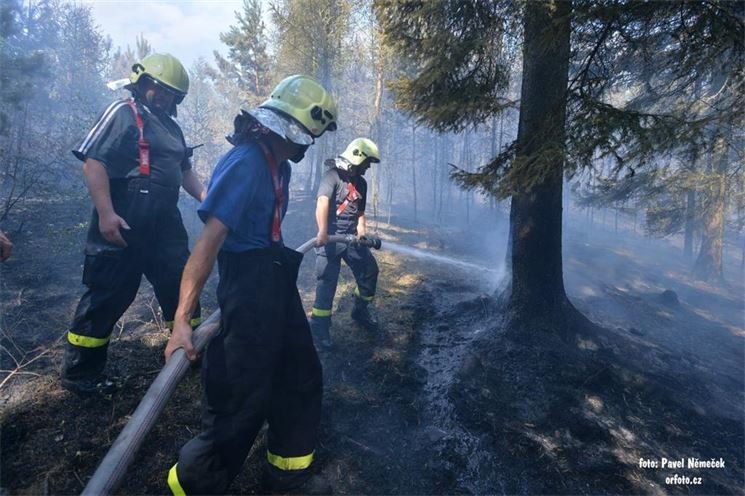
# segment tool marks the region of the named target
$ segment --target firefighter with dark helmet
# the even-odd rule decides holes
[[[202,361],[202,432],[182,447],[177,463],[169,470],[167,483],[174,494],[225,494],[240,470],[265,420],[268,424],[266,463],[267,492],[278,493],[290,491],[311,492],[323,482],[309,476],[320,424],[322,388],[321,367],[295,282],[302,255],[284,246],[280,224],[287,210],[291,169],[288,161],[299,162],[315,139],[336,128],[337,111],[333,99],[316,80],[298,74],[281,81],[266,101],[257,108],[241,112],[234,118],[234,131],[228,139],[234,146],[216,164],[205,199],[198,212],[205,225],[184,270],[174,329],[165,352],[167,361],[175,350],[182,347],[190,359],[196,359],[189,320],[216,259],[219,267],[218,301],[221,312],[221,331],[210,341]]]
[[[326,244],[330,234],[353,234],[361,238],[367,235],[365,212],[367,196],[367,184],[363,176],[371,165],[380,161],[380,154],[377,146],[371,139],[357,138],[350,143],[342,154],[326,161],[328,168],[322,178],[317,195],[316,218],[318,227],[316,255],[316,271],[317,281],[316,294],[311,316],[311,328],[317,345],[321,348],[331,348],[330,334],[332,307],[342,260],[351,268],[357,284],[354,295],[354,305],[351,315],[353,319],[369,330],[378,330],[378,321],[370,306],[376,291],[378,272],[378,266],[369,248],[363,245],[336,243]]]
[[[199,202],[205,197],[206,189],[191,168],[190,153],[179,125],[173,118],[177,107],[189,90],[189,76],[177,58],[166,53],[153,53],[135,64],[126,86],[133,98],[116,100],[108,106],[72,152],[83,164],[83,172],[94,206],[86,241],[83,280],[87,289],[79,301],[67,340],[61,383],[64,387],[78,394],[112,393],[116,386],[104,373],[108,345],[113,327],[136,297],[143,273],[151,283],[167,325],[171,326],[176,308],[181,274],[189,254],[187,236],[177,204],[181,186]],[[197,324],[200,313],[197,305],[191,318]]]

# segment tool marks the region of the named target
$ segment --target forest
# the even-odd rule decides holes
[[[325,133],[292,170],[289,209],[282,226],[286,244],[295,248],[316,235],[315,198],[327,159],[338,156],[352,139],[366,136],[379,145],[381,160],[368,171],[367,227],[383,244],[374,254],[381,270],[374,305],[381,323],[378,333],[363,329],[350,318],[355,284],[350,269],[342,268],[334,303],[333,350],[318,352],[323,369],[322,419],[314,470],[339,494],[743,494],[745,471],[745,2],[734,0],[243,0],[235,2],[235,18],[218,36],[224,50],[188,64],[189,90],[175,117],[193,151],[192,165],[206,185],[217,162],[231,147],[226,139],[238,111],[259,106],[286,75],[314,76],[338,104],[338,131]],[[59,385],[68,329],[81,293],[85,239],[93,207],[80,162],[70,152],[110,102],[130,95],[106,83],[128,77],[134,64],[151,53],[171,51],[146,33],[133,33],[131,44],[119,47],[95,20],[90,4],[57,0],[0,0],[0,228],[13,243],[12,255],[0,268],[0,495],[80,494],[162,367],[170,332],[148,281],[116,325],[108,349],[108,368],[124,385],[108,399],[78,397]],[[169,494],[166,478],[182,446],[199,431],[202,388],[198,367],[191,368],[135,456],[115,494]],[[267,433],[263,429],[229,494],[260,494]],[[297,285],[309,317],[316,285],[313,251],[305,255]],[[197,202],[182,189],[179,206],[192,246],[202,231]],[[217,311],[217,269],[202,294],[203,316]]]

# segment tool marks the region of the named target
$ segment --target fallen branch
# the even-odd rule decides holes
[[[0,382],[0,389],[15,375],[21,373],[20,371],[32,363],[46,355],[51,351],[51,347],[28,361],[17,366],[16,368],[9,372],[9,375],[4,378],[2,382]],[[1,373],[6,371],[0,371]],[[23,374],[28,374],[27,372]]]
[[[1,371],[0,372],[7,372],[9,375],[4,378],[0,384],[0,389],[14,376],[18,374],[29,375],[35,375],[40,376],[42,375],[28,372],[21,372],[21,370],[50,353],[59,342],[66,333],[59,337],[54,344],[32,358],[24,362],[25,354],[20,363],[11,352],[4,346],[0,346],[0,348],[6,352],[12,358],[16,365],[16,368],[9,371],[5,370]]]

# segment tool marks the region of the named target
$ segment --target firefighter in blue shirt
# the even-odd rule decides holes
[[[131,99],[118,100],[109,105],[72,153],[83,162],[83,171],[94,205],[86,242],[83,281],[87,288],[78,305],[68,336],[61,383],[64,387],[78,394],[112,393],[116,385],[103,374],[110,337],[113,327],[135,298],[143,273],[152,284],[165,320],[171,326],[176,307],[181,273],[189,255],[187,236],[177,204],[180,186],[200,202],[207,192],[191,168],[190,153],[179,126],[172,118],[188,90],[189,76],[177,58],[167,54],[152,54],[135,64],[127,87],[133,95]],[[199,311],[197,306],[193,317],[198,323]]]
[[[266,474],[271,492],[307,491],[320,421],[322,386],[321,367],[295,282],[302,255],[282,245],[281,221],[287,209],[291,168],[287,160],[298,162],[317,137],[336,128],[336,107],[332,98],[317,81],[297,74],[283,80],[261,106],[238,115],[234,122],[235,129],[229,141],[235,146],[217,162],[205,200],[197,211],[206,225],[185,267],[173,332],[165,351],[167,361],[177,348],[183,348],[190,359],[195,359],[189,320],[202,289],[217,259],[219,270],[218,301],[221,312],[221,329],[204,352],[202,367],[203,398],[202,431],[181,449],[178,460],[168,473],[168,485],[174,494],[225,494],[232,480],[239,473],[254,440],[266,420],[268,425]]]
[[[378,330],[378,322],[370,306],[376,291],[378,272],[378,266],[369,248],[361,245],[337,243],[326,244],[330,234],[352,234],[361,238],[366,235],[366,223],[365,212],[367,196],[367,184],[363,177],[371,164],[380,162],[380,155],[377,145],[367,138],[357,138],[351,142],[339,157],[325,161],[328,169],[322,178],[317,195],[316,220],[318,225],[316,259],[317,289],[311,317],[311,328],[317,345],[322,348],[331,348],[330,334],[332,307],[342,260],[352,269],[357,285],[351,317],[368,330]]]

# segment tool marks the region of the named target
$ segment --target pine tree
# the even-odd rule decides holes
[[[230,48],[227,59],[215,52],[216,64],[222,76],[231,81],[243,94],[246,103],[250,106],[256,105],[266,98],[270,90],[270,74],[271,68],[269,58],[267,54],[267,43],[266,28],[262,18],[262,12],[261,3],[257,0],[243,0],[243,13],[235,13],[237,25],[231,26],[228,32],[220,34],[220,40]]]
[[[41,71],[44,63],[44,56],[42,52],[28,49],[28,37],[24,31],[24,8],[20,0],[0,0],[0,69],[0,123],[0,135],[8,135],[9,114],[18,109],[21,103],[33,96],[33,82],[43,75]]]
[[[2,40],[2,81],[0,114],[11,117],[0,139],[3,161],[0,167],[2,205],[0,209],[0,218],[5,219],[14,207],[31,194],[39,194],[45,189],[58,193],[66,188],[72,189],[81,187],[82,183],[71,173],[70,163],[73,159],[69,151],[71,139],[82,134],[90,118],[103,106],[108,92],[100,75],[108,57],[109,45],[93,24],[90,8],[56,1],[45,1],[21,7],[20,2],[6,2],[2,4],[3,35]]]
[[[554,329],[565,333],[587,322],[572,306],[564,291],[561,254],[562,177],[592,164],[596,158],[613,157],[616,172],[645,165],[655,156],[686,141],[701,140],[703,127],[730,120],[745,100],[742,41],[745,37],[742,3],[716,2],[640,2],[621,0],[590,2],[555,1],[415,1],[375,0],[376,11],[388,43],[414,64],[416,76],[397,81],[397,102],[431,127],[442,130],[458,130],[469,124],[480,123],[511,106],[503,94],[509,80],[505,54],[514,45],[522,46],[523,65],[519,131],[516,141],[475,174],[461,173],[455,177],[465,186],[512,198],[510,221],[511,278],[504,295],[512,329]],[[727,88],[710,113],[692,112],[689,96],[699,74],[724,74]],[[660,108],[649,107],[650,102],[660,103]]]
[[[337,99],[339,115],[350,115],[350,110],[344,108],[342,100],[338,98],[338,92],[335,84],[340,78],[346,55],[343,45],[344,38],[350,27],[350,16],[351,8],[349,0],[328,0],[320,2],[313,0],[280,0],[272,5],[272,17],[277,29],[277,77],[281,78],[293,73],[300,73],[315,77]],[[308,178],[307,187],[311,191],[319,181],[323,170],[322,161],[336,153],[337,133],[330,133],[327,138],[321,139],[316,146],[312,147],[306,159],[311,163],[312,171]]]

